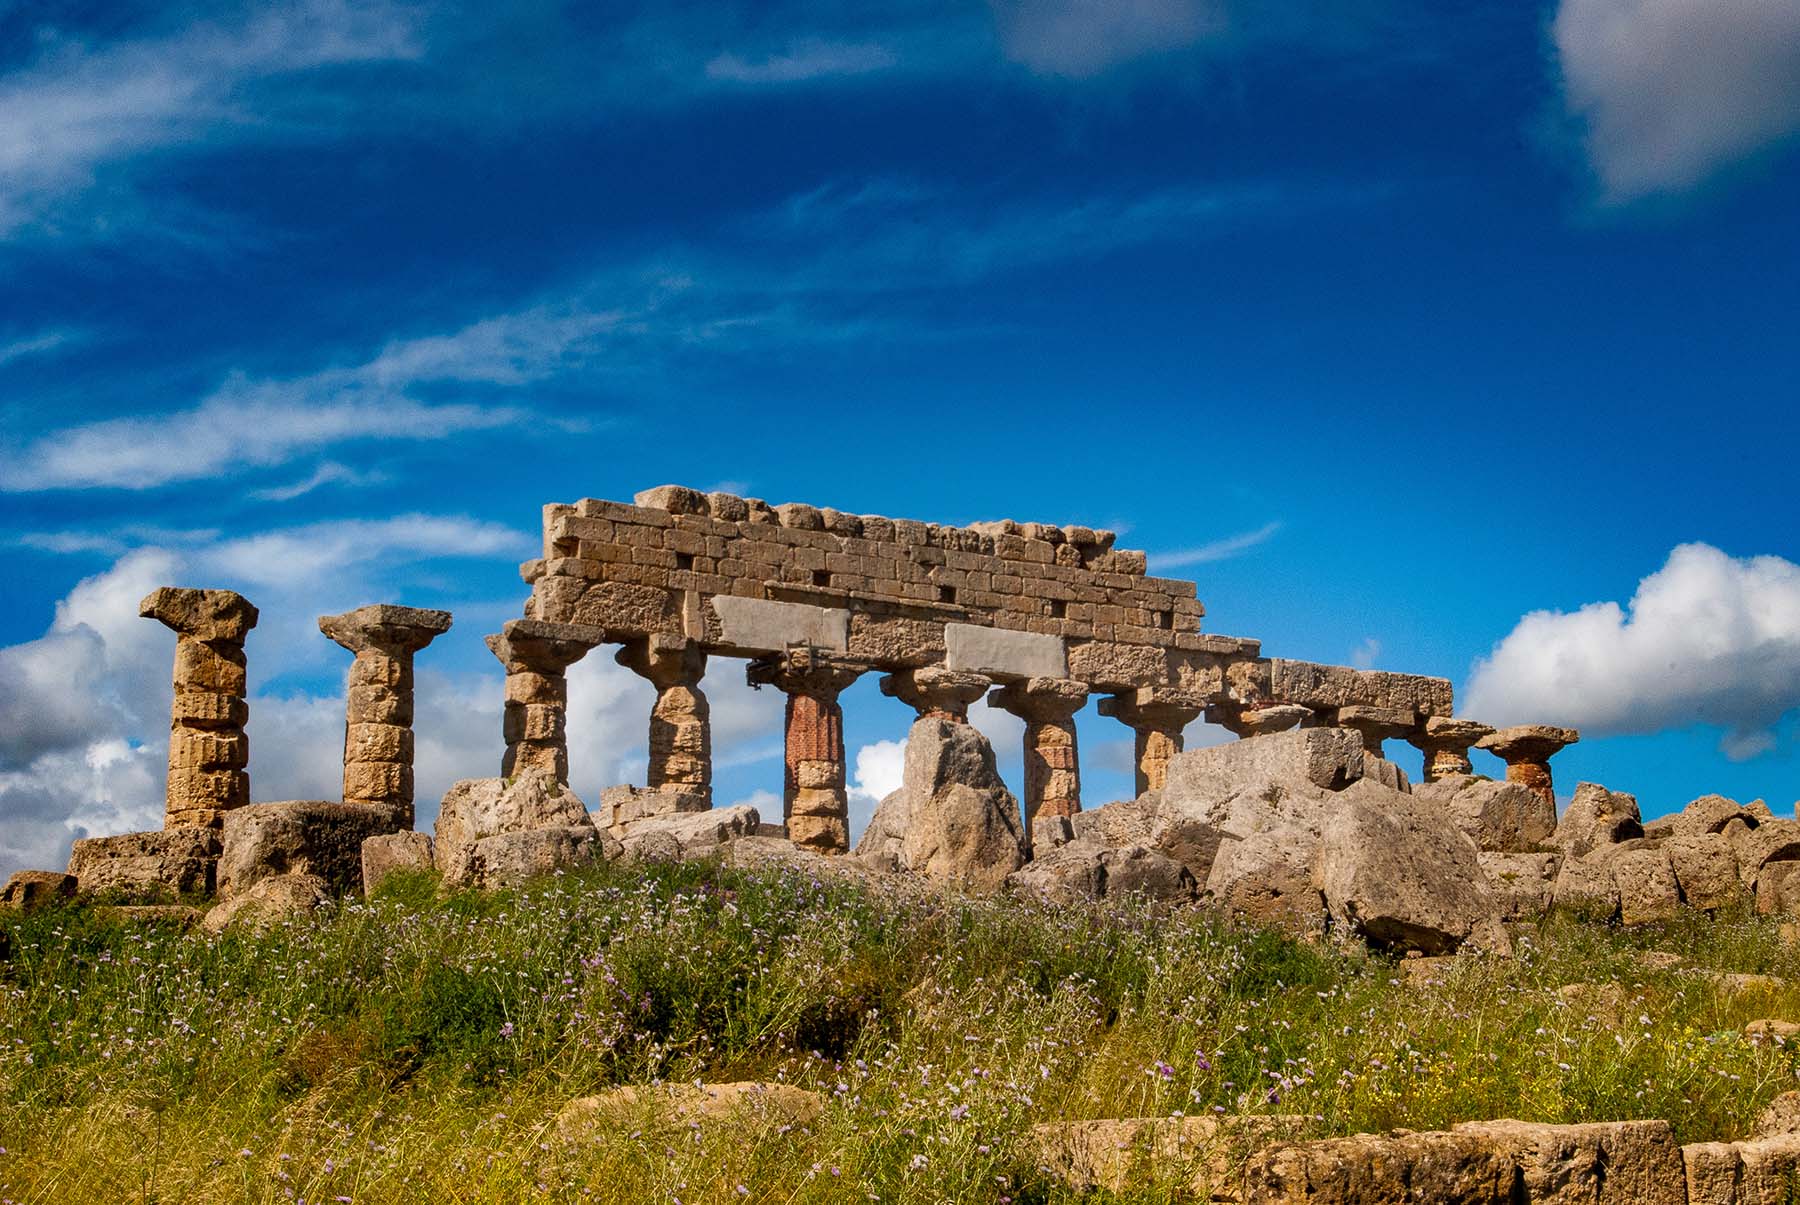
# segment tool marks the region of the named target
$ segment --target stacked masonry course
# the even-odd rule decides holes
[[[1073,715],[1094,692],[1102,712],[1135,729],[1139,791],[1160,787],[1185,726],[1203,714],[1245,735],[1306,723],[1357,726],[1372,753],[1390,736],[1442,751],[1446,768],[1457,754],[1429,724],[1450,718],[1453,697],[1448,680],[1262,658],[1258,641],[1203,633],[1194,583],[1148,576],[1145,553],[1115,548],[1112,531],[1006,520],[957,527],[664,486],[637,495],[634,505],[591,499],[544,508],[544,556],[520,567],[532,590],[524,623],[567,633],[570,650],[616,642],[619,661],[656,683],[659,696],[652,720],[650,786],[672,811],[710,803],[709,734],[701,680],[709,655],[751,658],[750,680],[788,693],[786,816],[794,839],[823,850],[847,849],[840,691],[863,672],[884,673],[883,689],[927,714],[956,719],[991,685],[993,703],[1027,720],[1027,814],[1068,815],[1081,808]],[[566,777],[568,758],[558,716],[543,762]],[[1461,751],[1492,731],[1482,726],[1462,743]],[[921,676],[927,670],[950,671],[957,679]]]

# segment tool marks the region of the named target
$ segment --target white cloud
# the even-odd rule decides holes
[[[805,38],[794,41],[784,52],[755,60],[747,59],[734,53],[721,54],[706,63],[705,74],[709,79],[738,84],[792,84],[824,78],[862,75],[887,70],[900,61],[894,51],[883,45],[868,42],[854,43],[836,42],[815,38]]]
[[[65,347],[76,340],[75,334],[64,330],[50,330],[27,336],[20,336],[0,343],[0,366],[22,358],[49,353]]]
[[[1368,637],[1350,653],[1350,665],[1356,669],[1368,670],[1376,667],[1381,651],[1381,643],[1376,637]]]
[[[332,520],[229,540],[203,549],[192,558],[196,568],[254,586],[293,588],[394,558],[404,562],[444,556],[465,557],[528,554],[534,544],[531,537],[502,525],[456,516],[410,514],[375,520]]]
[[[1090,77],[1133,58],[1185,47],[1224,30],[1228,24],[1219,6],[1206,0],[993,0],[992,4],[1004,54],[1039,74],[1077,78]]]
[[[1552,25],[1567,109],[1585,124],[1586,148],[1608,201],[1621,202],[1653,194],[1684,190],[1800,129],[1800,5],[1790,0],[1563,0]]]
[[[882,740],[857,748],[852,761],[852,777],[848,792],[850,840],[853,847],[860,838],[877,804],[902,785],[906,740]]]
[[[72,206],[95,188],[106,169],[139,156],[220,139],[243,139],[271,133],[246,106],[246,90],[257,83],[333,65],[412,58],[419,53],[406,11],[381,4],[351,4],[338,0],[303,0],[268,7],[235,27],[199,22],[170,37],[124,41],[97,47],[72,42],[50,30],[40,34],[41,56],[32,65],[0,78],[0,230],[0,237],[29,225],[63,229]]]
[[[1271,521],[1254,530],[1219,539],[1196,547],[1151,555],[1148,559],[1152,568],[1162,570],[1220,561],[1238,556],[1268,541],[1280,531],[1283,525],[1280,521]]]
[[[1773,729],[1784,714],[1800,705],[1800,566],[1775,555],[1736,559],[1707,544],[1676,546],[1663,567],[1642,581],[1628,605],[1596,601],[1570,613],[1544,611],[1528,614],[1472,671],[1463,709],[1466,714],[1496,724],[1539,722],[1571,725],[1593,735],[1648,733],[1706,723],[1728,729],[1721,749],[1734,759],[1754,756],[1774,746]]]
[[[374,472],[360,472],[337,462],[327,461],[317,466],[313,472],[306,477],[282,486],[275,486],[249,491],[247,496],[260,501],[281,502],[290,501],[329,484],[360,485],[377,483],[385,479],[382,474]]]

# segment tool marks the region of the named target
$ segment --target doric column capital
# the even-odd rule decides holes
[[[155,619],[184,637],[205,642],[242,643],[259,618],[258,610],[242,596],[230,590],[160,587],[140,601],[140,616]]]
[[[1257,707],[1247,706],[1230,700],[1208,705],[1204,716],[1208,722],[1225,728],[1241,739],[1280,732],[1317,722],[1317,714],[1310,708],[1296,704],[1273,704]]]
[[[1117,719],[1135,730],[1155,732],[1175,736],[1204,711],[1207,701],[1203,695],[1166,687],[1145,687],[1103,698],[1098,705],[1098,713]]]
[[[1358,704],[1340,707],[1332,714],[1335,726],[1353,729],[1360,734],[1366,752],[1380,757],[1384,740],[1407,736],[1419,729],[1418,716],[1412,710],[1378,707]]]
[[[1449,775],[1470,774],[1473,768],[1468,755],[1469,748],[1495,731],[1493,727],[1470,720],[1434,716],[1427,719],[1422,727],[1404,738],[1422,753],[1425,781],[1432,782]]]
[[[1573,729],[1548,725],[1521,725],[1497,730],[1477,740],[1474,747],[1491,752],[1510,765],[1518,763],[1543,763],[1566,746],[1579,742],[1579,732]]]
[[[318,627],[323,634],[352,653],[377,652],[393,657],[409,656],[425,647],[452,626],[451,612],[373,603],[342,614],[318,617]]]
[[[615,654],[615,662],[648,680],[660,690],[676,686],[694,686],[703,678],[707,667],[707,656],[700,644],[682,637],[654,634],[648,637],[627,640]]]
[[[509,673],[528,672],[559,675],[606,639],[605,629],[595,626],[525,619],[508,621],[500,633],[487,636],[484,643],[503,664]]]
[[[772,685],[789,695],[799,694],[824,700],[832,700],[871,667],[865,663],[825,653],[809,647],[798,647],[751,661],[746,668],[746,680],[754,687]]]
[[[921,718],[935,716],[966,723],[968,707],[986,693],[992,681],[988,677],[967,671],[958,671],[935,665],[898,671],[884,676],[879,682],[882,695],[899,699],[915,710]]]
[[[1073,679],[1038,677],[1015,681],[994,689],[988,696],[989,705],[1004,710],[1028,722],[1057,722],[1069,719],[1085,705],[1090,692],[1088,685]]]

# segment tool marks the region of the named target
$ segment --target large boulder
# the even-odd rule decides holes
[[[1197,888],[1190,872],[1181,863],[1157,851],[1140,846],[1108,848],[1087,842],[1072,842],[1044,852],[1006,878],[1008,889],[1043,896],[1059,903],[1135,896],[1161,903],[1183,903],[1193,900]]]
[[[394,873],[431,871],[434,867],[433,840],[427,833],[411,830],[376,835],[365,839],[361,847],[362,886],[365,895],[373,896],[383,881]]]
[[[1552,905],[1591,920],[1609,921],[1617,917],[1620,907],[1620,891],[1608,858],[1590,854],[1584,857],[1568,857],[1563,860],[1552,890]]]
[[[1712,912],[1743,897],[1744,891],[1738,871],[1738,864],[1728,839],[1721,832],[1678,829],[1677,835],[1664,842],[1661,847],[1669,859],[1683,902],[1692,907]]]
[[[1336,809],[1323,828],[1316,876],[1332,919],[1376,946],[1440,954],[1453,952],[1466,943],[1488,950],[1510,949],[1495,902],[1480,868],[1477,846],[1430,802],[1364,781],[1336,794]]]
[[[1752,829],[1760,823],[1760,817],[1729,798],[1714,793],[1693,800],[1680,812],[1667,818],[1674,832],[1693,835],[1722,834],[1734,821]]]
[[[1555,852],[1513,853],[1482,851],[1477,858],[1493,894],[1502,919],[1506,921],[1536,921],[1543,916],[1551,904],[1553,889],[1562,861],[1561,856]]]
[[[220,902],[208,911],[200,923],[205,932],[217,934],[234,925],[243,925],[255,932],[263,932],[290,919],[310,916],[314,910],[327,904],[332,896],[330,886],[321,877],[305,874],[284,874],[261,878],[228,901]]]
[[[603,859],[606,840],[591,824],[540,827],[502,833],[477,840],[470,849],[462,876],[453,879],[446,873],[445,883],[490,889],[518,886],[532,879],[591,864]]]
[[[621,845],[618,854],[630,862],[690,860],[709,856],[736,839],[759,834],[761,815],[753,805],[739,805],[702,811],[666,812],[628,823],[611,831]]]
[[[1466,775],[1450,775],[1414,788],[1414,794],[1442,805],[1451,819],[1481,850],[1504,853],[1527,853],[1539,849],[1555,832],[1557,824],[1553,802],[1521,784]]]
[[[881,802],[857,851],[878,864],[889,857],[898,869],[921,874],[976,892],[995,892],[1025,861],[1025,841],[1019,805],[998,775],[991,745],[972,725],[927,715],[914,723],[907,738],[902,788]]]
[[[493,847],[484,861],[486,867],[511,869],[559,851],[573,853],[584,848],[591,854],[598,835],[582,801],[571,790],[547,773],[529,773],[518,777],[463,780],[453,785],[442,801],[435,827],[434,857],[447,885],[458,886],[476,882],[476,844],[490,838],[546,829],[565,830],[562,837],[553,836],[521,845]],[[591,837],[585,842],[568,830],[584,830]]]
[[[1724,831],[1737,859],[1741,881],[1748,887],[1755,887],[1765,868],[1775,863],[1800,861],[1800,820],[1763,819],[1755,828],[1735,823],[1727,826]]]
[[[30,910],[73,898],[77,894],[78,880],[65,872],[27,870],[14,873],[0,892],[0,906],[22,911]]]
[[[1361,735],[1346,728],[1310,728],[1263,735],[1182,753],[1170,761],[1162,794],[1163,801],[1203,801],[1223,795],[1248,782],[1271,781],[1298,787],[1309,785],[1322,791],[1337,792],[1364,776],[1365,756]]]
[[[1313,875],[1321,844],[1318,832],[1302,824],[1275,818],[1246,830],[1224,832],[1215,856],[1210,861],[1201,897],[1209,904],[1233,916],[1304,935],[1323,932],[1326,922],[1325,902]]]
[[[1608,861],[1619,893],[1620,907],[1619,919],[1623,924],[1631,925],[1670,920],[1678,914],[1681,902],[1680,889],[1668,854],[1659,846],[1633,844],[1608,851],[1596,851],[1595,855]]]
[[[293,801],[250,805],[226,812],[221,831],[221,852],[217,867],[216,886],[220,900],[230,899],[263,878],[285,874],[313,875],[323,880],[334,893],[345,894],[357,891],[362,879],[362,847],[365,840],[394,827],[388,808],[362,804],[318,801]]]
[[[74,841],[67,872],[77,879],[82,894],[115,896],[125,899],[160,899],[171,895],[212,894],[216,865],[220,852],[219,835],[212,829],[197,827],[172,828]]]
[[[1756,883],[1756,906],[1759,913],[1766,915],[1783,915],[1800,916],[1800,862],[1777,862],[1765,866]]]
[[[1639,808],[1635,797],[1626,793],[1609,791],[1601,785],[1579,783],[1568,809],[1548,841],[1571,858],[1580,858],[1596,848],[1644,837]]]

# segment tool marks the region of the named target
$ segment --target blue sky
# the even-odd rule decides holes
[[[1165,574],[1196,579],[1211,631],[1261,637],[1269,654],[1446,675],[1478,718],[1567,721],[1589,733],[1555,763],[1564,790],[1584,777],[1637,793],[1652,814],[1711,790],[1792,808],[1800,684],[1800,581],[1792,487],[1800,275],[1800,5],[1791,0],[1557,0],[1542,4],[1299,4],[1277,16],[1230,0],[628,6],[6,4],[0,0],[0,681],[0,869],[58,862],[71,837],[158,823],[171,638],[134,614],[137,597],[163,581],[235,587],[265,610],[251,641],[253,794],[264,800],[333,792],[345,655],[313,629],[314,616],[377,600],[450,607],[458,625],[420,658],[420,814],[453,778],[496,771],[500,676],[479,638],[519,611],[541,505],[677,482],[954,523],[996,517],[1115,526]],[[577,791],[641,775],[647,690],[600,653],[577,669],[571,729]],[[721,803],[779,790],[779,700],[721,661],[708,681],[718,711]],[[849,738],[868,799],[890,783],[907,713],[867,681],[849,695]],[[1127,734],[1089,711],[1082,719],[1089,803],[1129,791]],[[1016,775],[1011,721],[983,717]]]

